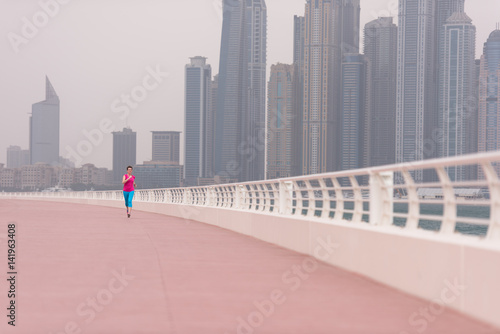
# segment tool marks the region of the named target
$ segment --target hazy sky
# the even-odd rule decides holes
[[[61,100],[61,155],[66,157],[69,147],[75,151],[85,149],[82,163],[93,162],[99,167],[112,167],[112,134],[104,134],[102,142],[97,134],[101,122],[107,122],[117,130],[121,130],[125,124],[123,114],[129,109],[128,124],[138,135],[137,164],[151,159],[151,130],[183,131],[184,88],[184,67],[192,56],[206,56],[215,75],[218,69],[222,17],[220,0],[61,0],[23,1],[0,0],[0,52],[1,58],[0,93],[0,162],[6,162],[6,149],[10,144],[28,148],[29,126],[28,122],[32,104],[45,99],[45,75],[48,75]],[[290,63],[292,59],[293,15],[303,15],[305,0],[267,0],[268,12],[268,67],[276,62]],[[466,0],[466,11],[477,27],[478,59],[483,44],[500,19],[500,0]],[[361,0],[362,12],[362,25],[378,17],[397,14],[397,0]],[[123,95],[130,95],[133,90],[141,101],[128,107],[121,100]],[[96,134],[90,147],[81,146],[86,139],[83,130]],[[149,91],[143,90],[145,77],[156,71],[162,72],[157,77],[146,82]],[[53,17],[41,15],[41,3],[47,3]],[[22,28],[35,19],[41,27],[34,31]],[[15,34],[24,40],[17,39],[17,51],[9,40]],[[145,91],[147,96],[140,96]]]

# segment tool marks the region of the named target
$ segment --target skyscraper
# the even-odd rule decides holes
[[[267,26],[267,12],[264,0],[232,0],[223,2],[223,21],[219,73],[219,82],[217,102],[215,141],[215,173],[236,180],[246,181],[264,178],[265,134],[265,98]]]
[[[242,120],[247,108],[247,84],[248,70],[247,37],[245,33],[246,28],[245,21],[246,17],[245,2],[241,0],[223,1],[223,19],[219,71],[219,86],[217,100],[215,143],[215,174],[228,177],[234,180],[239,180],[241,175],[240,156],[239,151],[242,140]]]
[[[481,59],[480,70],[479,101],[478,144],[479,152],[483,152],[500,150],[500,89],[500,30],[497,29],[490,34],[488,39],[484,46],[484,51]],[[500,165],[496,163],[495,168],[498,174],[500,172]],[[479,172],[480,177],[484,177],[484,173],[481,169]]]
[[[241,180],[246,181],[261,180],[265,179],[265,139],[266,119],[265,117],[266,105],[267,33],[267,9],[265,0],[246,0],[246,25],[248,64],[248,96],[247,100],[248,104],[247,112],[243,118],[243,152],[249,150],[250,152],[242,154],[243,161],[241,162],[242,172]]]
[[[370,90],[371,106],[370,118],[368,123],[370,129],[369,144],[370,160],[367,165],[372,166],[386,165],[395,163],[396,117],[396,98],[397,76],[397,37],[398,31],[392,17],[382,17],[366,24],[364,32],[364,51],[366,58],[370,60],[370,82],[369,86]]]
[[[366,167],[368,163],[369,153],[368,141],[369,135],[368,121],[370,108],[369,104],[370,100],[370,91],[367,86],[370,82],[369,77],[369,63],[362,54],[345,54],[342,66],[342,100],[341,123],[342,128],[341,137],[341,170],[348,170]]]
[[[185,70],[185,123],[184,127],[185,141],[185,162],[184,166],[185,184],[189,186],[197,185],[197,179],[200,177],[209,177],[205,170],[207,155],[211,154],[207,149],[207,131],[211,130],[208,126],[210,114],[209,110],[211,98],[211,69],[210,65],[206,64],[206,58],[202,57],[193,57],[190,64],[186,65]]]
[[[321,0],[308,0],[306,4],[305,17],[304,73],[304,101],[302,133],[303,140],[302,157],[302,173],[307,174],[323,173],[334,169],[334,158],[338,153],[339,142],[334,140],[335,130],[338,120],[335,114],[339,96],[340,54],[338,29],[334,25],[339,21],[334,18],[339,14],[339,5],[337,1]]]
[[[123,131],[113,132],[113,180],[115,184],[120,184],[122,180],[122,176],[126,173],[127,166],[134,166],[136,163],[136,151],[137,141],[136,132],[134,132],[129,128],[124,128]]]
[[[398,62],[396,130],[396,163],[414,161],[437,156],[437,145],[435,135],[437,128],[437,93],[436,36],[436,25],[435,0],[400,0],[399,5]],[[423,172],[417,171],[414,176],[418,180],[423,179]],[[429,143],[431,147],[423,147]]]
[[[47,76],[46,79],[46,99],[32,105],[32,113],[30,119],[30,144],[31,164],[41,162],[53,165],[59,164],[59,145],[60,117],[60,103],[59,98]]]
[[[298,166],[295,165],[298,161],[295,156],[301,152],[294,147],[293,137],[296,135],[294,127],[296,119],[301,116],[296,114],[297,109],[294,105],[295,67],[294,65],[281,64],[271,65],[271,73],[268,88],[267,140],[267,154],[266,179],[273,179],[293,176]]]
[[[444,49],[445,41],[445,26],[447,19],[451,17],[453,13],[463,13],[465,5],[465,0],[437,0],[436,3],[436,40],[438,44],[438,48],[436,50],[438,53],[438,61],[439,69],[437,73],[439,76],[438,80],[441,80],[442,76],[441,70],[444,66],[445,52],[445,47]],[[439,84],[440,90],[443,85]]]
[[[342,55],[359,53],[360,27],[360,0],[340,0],[340,12],[338,17],[340,20],[340,24],[337,28],[338,30],[340,27],[341,35],[340,48],[342,52]]]
[[[480,71],[480,66],[481,62],[479,58],[475,60],[474,72],[473,95],[469,101],[467,111],[468,115],[467,130],[467,153],[471,154],[478,152],[478,119],[479,103]],[[473,165],[466,168],[466,180],[478,180],[478,166]]]
[[[180,132],[174,131],[152,131],[152,161],[159,162],[164,162],[169,163],[175,165],[179,165],[180,149]]]
[[[206,177],[211,178],[215,176],[214,172],[215,162],[215,132],[216,116],[217,106],[218,84],[218,75],[215,75],[211,83],[209,98],[209,103],[208,114],[206,119],[205,142],[205,146],[206,158],[204,162],[205,164],[204,168]]]
[[[439,44],[441,46],[444,42],[444,26],[447,22],[448,18],[450,18],[453,14],[458,12],[463,13],[465,9],[465,0],[438,0],[436,3],[437,8],[436,9],[436,25],[437,29],[436,32],[438,36]],[[440,48],[440,54],[442,54],[444,48]]]
[[[292,130],[292,146],[293,150],[292,161],[292,175],[294,176],[303,175],[302,167],[303,147],[303,122],[304,100],[304,75],[305,53],[305,16],[294,16],[293,56],[294,76],[294,82],[292,98],[293,100],[294,114]]]
[[[342,74],[342,62],[345,55],[359,52],[360,0],[307,0],[305,16],[304,89],[302,168],[304,174],[311,174],[337,170],[341,168],[341,148]]]
[[[334,142],[331,146],[331,153],[333,161],[332,170],[341,170],[345,169],[346,164],[343,163],[342,158],[345,151],[342,145],[345,139],[343,135],[344,131],[343,124],[344,118],[344,79],[343,70],[345,61],[347,56],[351,57],[348,62],[353,60],[351,56],[359,53],[360,27],[360,0],[338,0],[338,6],[335,15],[335,28],[334,32],[336,53],[334,63],[334,73],[339,73],[334,75],[334,99],[335,103],[334,110]],[[359,93],[364,95],[364,91]]]
[[[304,59],[305,31],[305,17],[294,15],[294,22],[293,57],[293,63],[298,65],[300,71],[303,72],[304,63]]]
[[[475,110],[469,110],[470,100],[474,96],[475,70],[475,27],[469,17],[464,12],[455,12],[446,22],[444,26],[444,34],[443,58],[441,62],[440,76],[439,121],[441,131],[440,156],[444,157],[464,155],[468,153],[468,122],[473,121]],[[460,168],[453,167],[448,169],[448,173],[451,180],[462,181],[466,178],[464,167]]]

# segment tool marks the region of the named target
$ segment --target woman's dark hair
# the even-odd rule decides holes
[[[133,167],[132,166],[128,166],[127,169],[128,171],[129,168],[133,169]]]

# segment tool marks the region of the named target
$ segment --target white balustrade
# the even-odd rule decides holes
[[[367,222],[374,226],[388,226],[395,225],[408,230],[415,230],[422,227],[422,222],[435,222],[439,233],[446,235],[454,234],[457,230],[457,224],[481,225],[488,229],[485,240],[500,240],[500,179],[498,173],[500,162],[500,151],[467,156],[416,162],[356,170],[263,181],[200,187],[144,190],[136,190],[135,201],[196,206],[204,206],[243,211],[253,211],[273,215],[285,215],[325,221],[352,222]],[[84,192],[40,192],[0,193],[0,197],[17,198],[74,198],[107,201],[123,200],[122,191],[86,191]],[[450,167],[464,167],[474,165],[484,177],[473,181],[452,181],[449,174]],[[472,188],[483,189],[486,197],[466,200],[458,198],[454,192],[458,189],[470,189]],[[424,188],[440,189],[443,197],[430,199],[419,197],[418,191]],[[475,207],[477,212],[482,212],[484,217],[459,215],[460,210]],[[436,176],[426,183],[415,176],[427,175],[425,171],[432,171]],[[425,206],[435,208],[436,213],[422,212]]]

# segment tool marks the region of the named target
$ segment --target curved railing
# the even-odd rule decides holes
[[[373,225],[388,226],[394,225],[408,230],[429,229],[444,235],[449,235],[458,232],[485,236],[483,240],[500,240],[500,181],[498,172],[500,164],[500,152],[415,162],[388,166],[255,182],[185,188],[136,190],[134,200],[140,202],[167,203],[220,208],[244,211],[252,211],[273,215],[285,215],[325,221],[339,221],[366,222]],[[118,200],[123,198],[122,191],[88,191],[84,192],[24,193],[0,193],[4,197],[40,197]],[[466,170],[478,172],[480,180],[468,181],[453,181],[449,178],[450,173],[465,173]],[[481,189],[483,195],[467,199],[456,196],[456,190],[473,189]],[[420,197],[418,190],[423,188],[440,189],[443,195],[432,199]],[[422,178],[428,179],[425,183]]]

